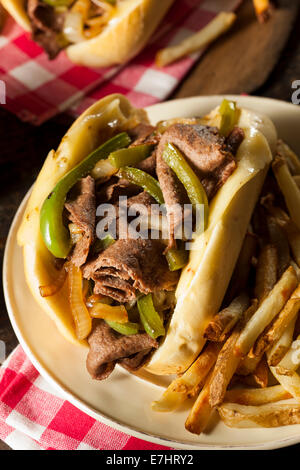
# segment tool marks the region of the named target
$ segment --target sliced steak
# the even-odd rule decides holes
[[[39,44],[47,53],[50,59],[54,59],[57,55],[64,47],[59,38],[60,33],[62,32],[65,14],[56,12],[54,8],[41,0],[28,0],[27,5],[27,12],[31,23],[33,40]]]
[[[242,129],[238,127],[234,127],[234,128],[230,133],[226,139],[226,142],[228,150],[234,155],[236,155],[238,149],[243,140],[244,140],[245,136],[243,129]]]
[[[154,135],[155,127],[151,126],[153,125],[142,123],[136,126],[129,131],[128,130],[129,134],[133,141],[130,146],[130,147],[140,145],[146,143],[153,144],[157,144],[159,139],[158,135]]]
[[[102,184],[99,191],[97,191],[97,202],[104,203],[108,202],[113,204],[117,203],[120,196],[125,196],[130,197],[138,194],[141,192],[141,188],[135,185],[124,179],[120,179],[116,176],[112,176],[106,183]]]
[[[85,278],[95,280],[95,285],[94,292],[109,296],[122,303],[135,299],[139,292],[146,294],[160,290],[173,290],[177,283],[179,274],[177,272],[169,272],[168,265],[166,259],[163,254],[164,246],[159,240],[145,239],[132,239],[128,238],[118,240],[112,245],[99,255],[96,259],[85,264],[83,268],[83,274]]]
[[[104,380],[112,371],[116,362],[122,362],[125,358],[129,359],[122,364],[133,368],[137,369],[142,362],[152,349],[158,347],[157,341],[153,339],[145,333],[141,333],[133,335],[122,335],[110,328],[104,320],[94,320],[92,332],[88,337],[88,341],[90,348],[86,361],[87,369],[93,379]]]
[[[152,176],[156,177],[156,149],[155,149],[150,156],[143,160],[139,163],[135,165],[135,167],[144,171]]]
[[[65,206],[69,213],[69,220],[79,226],[83,233],[81,238],[75,245],[70,257],[71,261],[77,266],[80,267],[86,262],[91,244],[93,243],[95,236],[96,199],[95,196],[95,180],[90,175],[80,180],[75,189],[75,195],[74,199],[67,201]]]
[[[130,372],[132,372],[136,371],[142,367],[148,361],[149,357],[150,354],[153,348],[151,349],[145,350],[123,359],[118,361],[119,364],[123,367]]]
[[[169,127],[163,135],[157,149],[157,166],[156,170],[167,208],[170,229],[169,238],[170,239],[169,248],[175,245],[175,238],[174,233],[177,227],[182,224],[182,210],[175,210],[176,205],[182,206],[188,202],[186,191],[175,174],[163,160],[163,152],[167,143],[172,143],[181,151],[189,164],[199,178],[207,194],[208,199],[211,199],[217,191],[226,181],[236,167],[236,163],[234,157],[227,144],[225,138],[219,133],[218,128],[199,125],[182,124],[178,123]],[[232,147],[237,146],[232,143]]]

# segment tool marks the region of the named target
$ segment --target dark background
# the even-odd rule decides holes
[[[57,147],[72,119],[65,114],[52,119],[38,128],[21,122],[15,117],[0,107],[0,140],[1,144],[0,161],[0,258],[2,263],[5,244],[10,225],[15,213],[25,194],[35,180],[44,159],[50,149]],[[263,86],[253,92],[255,95],[274,98],[291,102],[292,89],[291,85],[294,80],[300,80],[300,13],[294,24],[293,30],[276,66]],[[18,343],[17,339],[10,324],[4,300],[2,288],[0,294],[0,339],[5,342],[7,355],[13,350]],[[189,95],[189,81],[197,72],[197,65],[184,82],[169,99]],[[10,450],[7,445],[0,441],[0,450]],[[300,450],[300,445],[293,446],[293,450]]]

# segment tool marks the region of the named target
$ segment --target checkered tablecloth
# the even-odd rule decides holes
[[[155,66],[154,60],[156,52],[163,47],[178,42],[192,33],[202,28],[221,10],[233,10],[241,0],[176,0],[146,48],[128,64],[122,67],[90,69],[72,64],[63,51],[54,61],[49,61],[42,49],[30,39],[30,34],[25,32],[9,17],[0,36],[0,78],[6,85],[6,108],[17,115],[20,119],[36,124],[40,124],[58,113],[69,110],[75,117],[101,97],[113,92],[124,93],[136,107],[144,107],[166,99],[178,85],[202,53],[194,54],[161,69]]]
[[[42,378],[26,356],[22,348],[19,345],[2,366],[0,373],[0,438],[14,449],[19,450],[117,450],[162,450],[168,448],[141,440],[123,433],[104,424],[87,415],[68,402]]]

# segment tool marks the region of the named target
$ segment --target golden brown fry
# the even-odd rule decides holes
[[[213,410],[210,404],[209,397],[210,382],[211,374],[209,374],[206,382],[191,410],[185,423],[185,428],[190,432],[199,435],[204,431],[208,424],[212,414]]]
[[[250,356],[251,352],[250,350],[250,353],[241,359],[241,361],[237,370],[237,374],[244,376],[246,376],[254,373],[258,365],[262,358],[263,357],[256,357]]]
[[[244,326],[255,311],[257,307],[257,301],[255,300],[250,307],[246,310],[230,336],[225,343],[218,356],[215,367],[212,373],[209,394],[209,401],[212,408],[221,404],[224,398],[228,384],[229,384],[240,362],[240,358],[234,354],[235,345]]]
[[[271,16],[272,10],[273,10],[273,6],[269,0],[253,0],[253,2],[257,18],[258,18],[259,22],[263,23],[267,21]]]
[[[286,236],[282,228],[279,226],[274,217],[267,215],[266,218],[267,225],[270,242],[275,246],[277,251],[278,271],[278,277],[280,277],[290,264],[290,253],[289,244]]]
[[[293,176],[293,178],[299,189],[300,189],[300,175],[297,175]]]
[[[275,246],[271,244],[263,245],[258,258],[258,262],[256,272],[256,280],[254,292],[256,298],[257,298],[260,304],[264,298],[265,298],[275,285],[277,281],[277,275],[278,261],[277,250]]]
[[[224,402],[236,403],[244,405],[249,405],[256,406],[287,399],[291,398],[291,395],[280,385],[275,385],[275,386],[258,389],[253,388],[249,389],[234,389],[226,392]]]
[[[286,235],[291,249],[296,262],[300,267],[300,232],[295,224],[284,210],[278,207],[274,206],[272,200],[269,198],[263,198],[262,202],[265,207],[269,212],[275,219],[279,226],[282,228]]]
[[[204,337],[211,341],[223,342],[225,340],[226,336],[233,328],[240,318],[242,314],[249,305],[249,297],[245,294],[241,294],[232,301],[229,306],[219,312],[210,322],[206,328],[204,332]]]
[[[279,339],[273,346],[269,352],[268,357],[268,362],[270,366],[274,366],[278,365],[288,351],[292,343],[293,339],[293,335],[295,327],[295,323],[297,318],[296,315],[292,320]]]
[[[259,356],[272,346],[276,341],[278,341],[290,323],[297,315],[300,307],[300,286],[298,286],[291,295],[291,296],[279,314],[272,323],[262,334],[257,340],[253,347],[253,353],[255,356]]]
[[[225,297],[225,302],[228,304],[247,287],[252,258],[256,252],[257,243],[257,239],[256,235],[248,232],[245,237],[233,274]]]
[[[300,205],[300,191],[290,172],[286,162],[284,158],[277,156],[272,164],[272,168],[276,178],[278,184],[281,190],[283,195],[289,212],[292,220],[293,220],[299,230],[300,230],[300,213],[299,209]]]
[[[292,252],[294,258],[298,266],[300,266],[300,232],[293,220],[289,218],[287,214],[282,210],[278,208],[274,208],[274,214],[277,213],[276,219],[278,223],[282,228],[286,235]]]
[[[297,373],[293,368],[286,367],[286,361],[284,362],[285,356],[282,361],[278,365],[274,367],[270,365],[270,369],[273,375],[282,386],[287,391],[296,399],[300,402],[300,377]],[[268,357],[268,352],[267,355]]]
[[[197,359],[185,373],[180,377],[174,380],[168,387],[163,394],[161,398],[157,401],[152,402],[152,409],[155,411],[165,412],[172,411],[178,407],[188,398],[190,397],[201,382],[203,382],[212,367],[215,363],[219,352],[222,346],[222,343],[208,343],[204,350]]]
[[[260,305],[245,327],[236,343],[235,351],[237,355],[244,356],[248,353],[258,337],[280,311],[285,304],[298,283],[297,277],[294,268],[290,266],[281,277],[272,290]]]
[[[266,388],[268,386],[269,374],[269,369],[267,361],[264,355],[263,357],[257,366],[253,374],[253,378],[256,384],[262,388]]]
[[[257,427],[259,426],[268,428],[296,424],[300,424],[300,404],[288,403],[289,404],[270,403],[258,406],[248,406],[232,403],[224,403],[218,410],[221,418],[227,426],[241,428]]]
[[[300,161],[298,157],[295,153],[285,142],[280,139],[279,139],[277,143],[277,154],[285,159],[292,174],[295,175],[300,175]]]
[[[291,371],[286,369],[280,368],[279,364],[278,366],[274,367],[270,367],[271,372],[278,381],[284,388],[287,391],[296,399],[300,402],[300,378],[296,371]]]
[[[187,55],[197,51],[207,46],[223,34],[231,27],[237,17],[234,13],[226,12],[221,12],[205,27],[198,32],[190,36],[177,45],[168,47],[159,51],[156,56],[156,64],[158,67],[162,67],[175,61]]]
[[[282,359],[278,365],[281,370],[287,369],[285,370],[294,370],[294,371],[298,369],[300,365],[300,334],[295,341],[293,341],[289,349]]]

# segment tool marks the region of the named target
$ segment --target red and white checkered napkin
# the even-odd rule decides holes
[[[114,429],[92,418],[76,408],[57,393],[40,375],[31,363],[19,345],[0,369],[0,439],[7,443],[11,448],[18,450],[134,450],[163,450],[168,448],[132,437]]]
[[[190,34],[201,29],[221,10],[232,10],[237,7],[241,0],[177,0],[159,26],[150,43],[139,55],[124,67],[90,69],[72,64],[63,51],[54,61],[49,61],[41,48],[30,39],[30,35],[22,30],[11,18],[8,19],[0,37],[0,79],[6,83],[6,108],[23,120],[36,124],[40,124],[54,115],[71,108],[72,114],[76,116],[98,99],[110,93],[123,93],[136,107],[145,107],[165,99],[177,86],[201,54],[194,54],[162,69],[157,68],[154,63],[155,54],[160,49],[181,40]]]

